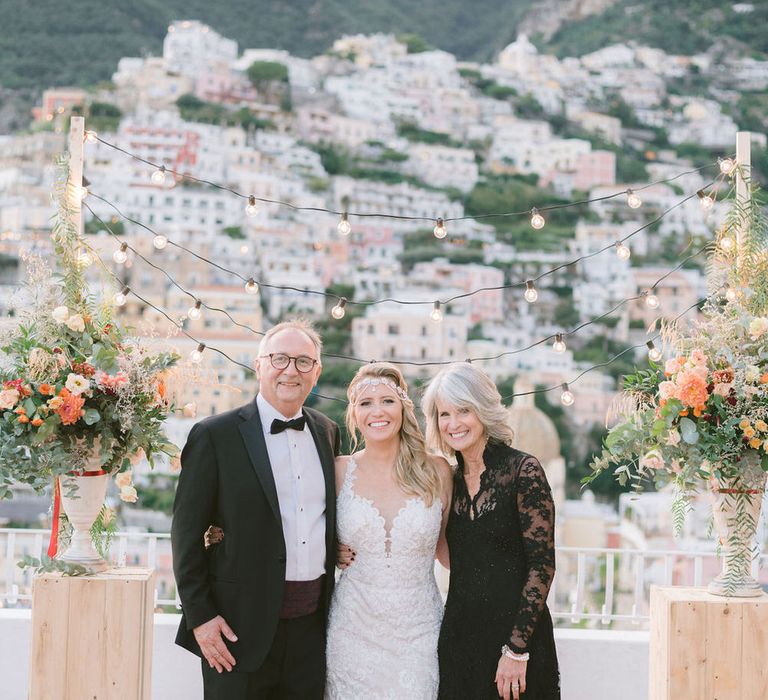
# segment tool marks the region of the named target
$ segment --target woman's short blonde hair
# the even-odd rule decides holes
[[[404,492],[423,498],[427,505],[440,498],[441,484],[440,475],[436,465],[426,455],[424,436],[416,418],[413,402],[408,395],[408,387],[400,370],[392,364],[381,362],[362,365],[348,385],[347,396],[349,401],[346,413],[346,424],[351,440],[351,453],[355,451],[361,438],[354,414],[359,385],[366,380],[382,379],[401,389],[395,392],[403,405],[402,424],[400,431],[400,445],[395,467],[395,480]]]
[[[503,405],[497,387],[487,374],[471,363],[465,362],[453,364],[442,370],[430,381],[422,400],[422,409],[426,419],[426,443],[429,450],[451,457],[455,454],[444,439],[439,428],[439,415],[437,401],[459,408],[468,408],[475,414],[483,425],[488,438],[511,446],[515,435],[509,423],[509,414]]]

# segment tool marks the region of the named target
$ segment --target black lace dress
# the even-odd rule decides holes
[[[461,455],[457,453],[458,465],[454,478],[453,503],[447,526],[447,535],[451,567],[449,591],[439,640],[440,700],[479,700],[498,697],[495,676],[502,645],[508,644],[515,653],[530,652],[526,676],[527,689],[520,700],[556,700],[560,698],[559,675],[552,623],[546,601],[555,570],[554,533],[554,503],[544,471],[536,458],[500,443],[489,442],[483,456],[485,467],[477,495],[471,499],[465,482]]]

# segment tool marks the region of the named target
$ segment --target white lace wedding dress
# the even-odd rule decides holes
[[[421,498],[409,498],[392,521],[391,532],[387,532],[387,523],[373,502],[356,494],[354,488],[356,463],[350,458],[345,479],[337,500],[337,528],[340,541],[351,546],[357,558],[341,575],[333,594],[328,630],[326,700],[434,700],[437,696],[439,678],[437,652],[437,645],[443,606],[434,575],[435,550],[441,523],[441,504],[438,498],[429,508]]]

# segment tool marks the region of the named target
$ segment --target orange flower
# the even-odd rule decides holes
[[[18,421],[20,423],[25,424],[30,422],[30,420],[27,416],[23,414],[19,416]]]
[[[701,416],[703,412],[703,408],[699,406],[696,406],[693,411],[693,415],[696,417],[701,417]]]
[[[768,372],[765,372],[760,378],[760,383],[763,384],[768,384]]]
[[[18,406],[14,411],[14,413],[21,415],[27,414],[26,413],[26,409],[22,406]]]
[[[82,408],[86,400],[82,396],[73,394],[65,388],[59,393],[59,397],[63,399],[62,404],[56,409],[56,413],[60,416],[63,425],[72,425],[77,422],[84,412]]]
[[[683,409],[685,410],[681,410],[678,415],[682,417],[688,416],[689,412],[688,409]]]
[[[38,427],[44,423],[43,419],[39,417],[35,417],[31,422],[31,426]]]
[[[45,395],[51,395],[55,394],[55,387],[54,387],[47,383],[39,384],[38,390],[40,394]]]
[[[696,407],[703,408],[708,398],[707,385],[706,377],[702,377],[700,373],[694,370],[684,370],[679,373],[676,383],[678,388],[677,397],[684,405],[694,409]]]
[[[749,446],[754,449],[758,449],[760,448],[762,444],[762,440],[759,438],[755,437],[749,440]]]

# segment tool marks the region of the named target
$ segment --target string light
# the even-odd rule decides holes
[[[660,304],[658,297],[649,289],[646,293],[645,302],[646,306],[651,309],[657,309]]]
[[[443,313],[441,310],[441,302],[437,300],[434,303],[432,312],[430,314],[430,318],[433,322],[440,323],[443,319]]]
[[[723,236],[719,242],[720,246],[722,250],[728,252],[734,249],[735,244],[733,238],[729,236]]]
[[[161,185],[165,183],[166,175],[166,169],[165,165],[161,165],[152,173],[151,178],[151,182],[157,185]]]
[[[718,159],[719,168],[722,174],[726,175],[730,175],[736,167],[736,161],[729,157]]]
[[[696,193],[698,197],[701,207],[706,211],[712,208],[714,204],[715,200],[710,194],[706,193],[702,190],[700,190]]]
[[[258,293],[259,289],[258,283],[251,277],[247,281],[244,286],[245,292],[252,295]]]
[[[662,354],[661,350],[654,345],[653,341],[648,340],[646,344],[648,348],[648,356],[650,360],[654,362],[658,362],[662,358]]]
[[[555,340],[553,344],[553,350],[557,353],[564,353],[566,349],[566,344],[561,333],[556,333]]]
[[[565,406],[570,406],[574,404],[575,399],[574,395],[569,388],[568,383],[562,383],[561,387],[562,391],[560,398],[561,403]]]
[[[341,235],[346,236],[350,234],[351,230],[351,225],[349,221],[347,212],[341,213],[341,218],[337,226],[337,230]]]
[[[527,280],[526,283],[526,289],[524,293],[524,297],[526,301],[530,303],[534,303],[538,298],[538,293],[535,287],[533,280]]]
[[[331,309],[331,314],[334,319],[339,320],[344,317],[346,312],[344,308],[348,300],[344,297],[340,297],[336,305]]]
[[[195,364],[199,364],[202,360],[202,354],[206,347],[205,343],[199,343],[197,348],[191,352],[189,358],[191,362]]]
[[[631,252],[630,248],[620,241],[617,241],[615,245],[616,245],[616,254],[619,259],[624,260],[628,260],[631,256]]]
[[[437,218],[433,231],[435,238],[440,239],[445,238],[447,234],[447,230],[445,226],[443,218]]]
[[[245,208],[246,216],[253,217],[258,214],[258,207],[256,201],[255,195],[249,195],[248,199],[248,203]]]
[[[96,132],[92,130],[86,130],[84,134],[84,139],[86,143],[93,144],[98,141],[98,136]]]
[[[112,256],[113,259],[116,264],[124,264],[127,260],[128,256],[127,251],[128,247],[127,243],[122,243],[119,249],[115,250]]]
[[[153,241],[153,245],[155,249],[160,250],[165,249],[168,243],[168,238],[164,235],[159,233],[154,236]]]
[[[530,224],[534,229],[539,230],[543,228],[546,222],[544,217],[542,216],[536,208],[531,208],[531,217]]]
[[[129,287],[124,286],[121,291],[117,292],[114,297],[114,304],[119,307],[121,307],[125,305],[127,301],[127,296],[130,291]]]
[[[642,201],[640,197],[631,189],[627,189],[627,205],[632,209],[637,209],[642,205]]]
[[[202,312],[202,303],[200,300],[196,300],[195,305],[189,309],[187,314],[188,318],[192,320],[196,320],[200,319]]]

